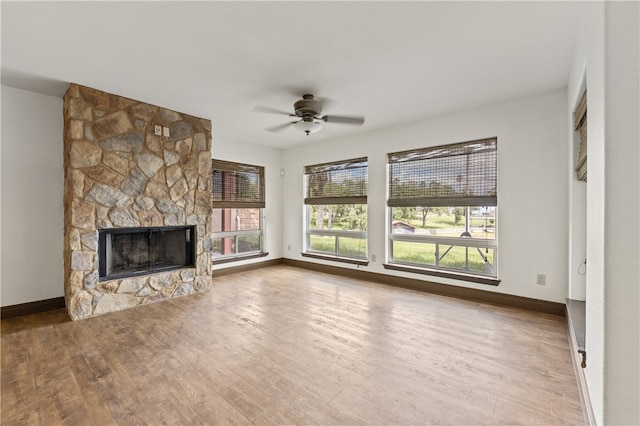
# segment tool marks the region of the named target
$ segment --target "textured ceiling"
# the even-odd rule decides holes
[[[2,84],[61,97],[69,81],[213,120],[215,143],[241,141],[279,148],[289,147],[373,130],[485,104],[515,98],[566,86],[573,54],[576,16],[586,4],[579,2],[112,2],[2,2]],[[251,111],[257,104],[291,112],[293,102],[308,91],[328,100],[323,114],[365,115],[365,125],[354,128],[339,124],[326,124],[320,132],[307,136],[292,128],[274,134],[263,129],[288,121],[289,117]]]

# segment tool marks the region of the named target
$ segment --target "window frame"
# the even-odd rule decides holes
[[[233,238],[235,242],[235,249],[234,253],[212,257],[212,262],[215,264],[223,263],[250,258],[263,257],[269,255],[264,250],[264,224],[263,209],[259,208],[259,228],[252,230],[238,230],[226,231],[212,232],[212,238],[213,240],[221,238]],[[255,235],[259,236],[260,246],[259,250],[247,252],[238,252],[239,245],[238,240],[239,237],[248,236],[253,236]],[[233,210],[229,208],[220,208],[217,210]]]
[[[486,277],[490,279],[497,279],[498,251],[498,235],[496,226],[494,239],[487,239],[460,237],[452,237],[438,236],[423,234],[412,234],[394,233],[392,225],[393,221],[393,215],[392,211],[393,207],[389,207],[388,216],[388,239],[389,243],[388,250],[389,264],[402,265],[414,268],[421,268],[427,271],[433,270],[458,274],[466,274],[472,276],[479,276]],[[486,273],[479,271],[438,265],[446,253],[439,257],[440,252],[439,249],[441,245],[452,247],[461,247],[477,249],[489,249],[493,250],[493,264],[491,267],[494,273]],[[436,248],[434,265],[424,264],[399,260],[394,260],[393,251],[393,243],[397,241],[403,241],[417,243],[434,244]],[[498,214],[496,206],[494,219],[496,224]],[[472,219],[465,214],[465,224]],[[466,260],[467,266],[469,262],[469,257],[467,253]]]
[[[368,235],[367,231],[344,230],[312,229],[311,224],[312,217],[310,213],[311,205],[306,205],[305,212],[306,220],[305,231],[305,250],[302,254],[303,256],[329,259],[362,265],[368,264]],[[352,256],[344,254],[340,254],[340,238],[344,238],[361,239],[365,241],[366,248],[364,256]],[[329,236],[334,237],[334,251],[331,253],[325,251],[315,250],[311,248],[311,236]],[[368,205],[367,207],[367,220],[368,218]],[[326,206],[328,204],[321,204]]]
[[[258,209],[259,229],[243,230],[212,231],[211,236],[213,247],[213,240],[231,238],[235,241],[233,253],[216,256],[212,256],[212,265],[266,256],[269,254],[265,250],[265,229],[264,210],[266,205],[265,198],[265,170],[263,166],[252,165],[243,163],[212,159],[212,170],[211,174],[212,184],[212,210],[220,210],[224,216],[224,210],[245,209]],[[228,195],[229,187],[224,179],[228,176],[233,176],[234,173],[241,173],[256,176],[259,180],[255,196],[248,198],[241,198],[234,195]],[[259,236],[260,246],[259,250],[239,253],[239,237],[255,235]],[[218,185],[214,185],[214,174],[217,170],[229,173],[222,175],[222,182]],[[216,196],[214,191],[219,187],[223,193]]]
[[[361,265],[368,265],[368,230],[314,229],[311,225],[312,218],[311,209],[313,205],[321,206],[344,205],[365,205],[367,209],[367,223],[368,221],[368,204],[366,195],[368,184],[368,157],[357,158],[305,166],[304,175],[305,206],[304,213],[304,243],[302,257],[316,258],[354,264]],[[325,172],[330,173],[334,167],[344,166],[344,170],[349,170],[348,164],[356,164],[365,162],[365,166],[356,166],[351,169],[365,169],[364,175],[364,187],[350,188],[354,192],[350,194],[321,194],[321,196],[315,196],[310,193],[309,179],[312,175]],[[365,244],[365,252],[363,256],[356,256],[340,253],[340,238],[363,239]],[[334,237],[334,252],[315,250],[311,248],[311,236]]]
[[[497,188],[497,137],[479,140],[438,146],[387,154],[387,246],[386,261],[383,265],[385,269],[389,269],[435,276],[492,285],[498,285],[500,281],[498,277],[498,223]],[[427,153],[441,149],[457,148],[466,144],[475,144],[479,143],[495,143],[495,172],[496,190],[494,194],[495,204],[489,206],[494,207],[494,239],[443,236],[424,234],[415,234],[393,233],[393,207],[413,207],[424,206],[423,200],[416,199],[413,203],[410,199],[401,199],[395,198],[391,202],[392,174],[392,157],[414,152],[420,154]],[[408,242],[435,245],[434,264],[427,264],[394,259],[394,242]],[[493,261],[486,271],[469,270],[470,249],[488,249],[492,250]],[[482,198],[478,198],[478,204],[467,201],[467,205],[440,205],[444,203],[456,203],[455,198],[447,196],[428,206],[441,207],[462,207],[466,208],[465,219],[465,230],[470,225],[472,218],[470,213],[473,208],[488,207],[487,203],[481,206]],[[452,247],[465,247],[465,268],[458,268],[439,264]],[[440,255],[442,247],[445,254]],[[484,260],[485,255],[479,252]]]

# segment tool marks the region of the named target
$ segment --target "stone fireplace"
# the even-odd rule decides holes
[[[65,299],[69,315],[73,320],[211,289],[211,123],[206,120],[75,84],[71,84],[64,98],[65,235],[64,242]]]

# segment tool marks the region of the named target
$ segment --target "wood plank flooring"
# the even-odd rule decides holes
[[[74,322],[62,310],[1,321],[1,420],[3,425],[66,424],[70,425],[313,424],[329,425],[520,424],[583,424],[583,420],[569,349],[564,317],[464,301],[278,265],[215,278],[212,291]]]

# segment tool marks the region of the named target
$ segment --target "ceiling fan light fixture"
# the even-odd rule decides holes
[[[322,127],[321,123],[320,123],[313,121],[307,121],[301,120],[303,121],[296,122],[294,125],[295,128],[306,133],[308,136],[310,133],[314,133],[320,130]]]
[[[333,123],[350,125],[355,126],[362,126],[365,120],[363,116],[344,116],[340,115],[320,116],[323,107],[322,102],[315,99],[313,95],[309,94],[304,94],[303,98],[294,103],[294,114],[289,113],[274,108],[261,106],[256,106],[253,110],[259,112],[276,113],[276,114],[299,118],[299,121],[291,121],[283,123],[280,125],[265,129],[271,132],[278,132],[290,127],[292,125],[298,130],[304,132],[307,136],[322,129],[323,123]]]

